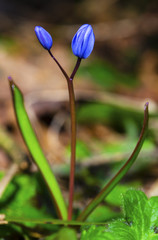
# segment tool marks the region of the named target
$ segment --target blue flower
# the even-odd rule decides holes
[[[40,43],[46,50],[50,50],[52,46],[53,42],[51,35],[43,28],[40,26],[36,26],[35,28],[35,32],[38,39]]]
[[[86,58],[90,55],[92,51],[94,46],[95,38],[92,27],[88,24],[83,24],[78,30],[74,36],[72,40],[72,45],[71,43],[72,50],[75,56],[79,57],[80,58]]]

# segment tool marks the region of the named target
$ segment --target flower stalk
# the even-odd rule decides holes
[[[76,122],[75,103],[75,96],[74,92],[73,79],[80,65],[82,59],[78,58],[74,69],[72,73],[68,82],[68,86],[70,103],[71,122],[71,160],[70,171],[69,190],[69,197],[68,216],[68,220],[71,220],[72,218],[72,211],[74,194],[74,190],[75,174],[76,153]]]
[[[71,220],[72,218],[73,201],[74,195],[74,182],[75,172],[76,154],[76,122],[75,103],[75,96],[74,92],[73,79],[80,65],[82,59],[78,58],[76,64],[72,73],[70,77],[69,78],[67,74],[65,71],[57,60],[54,56],[50,50],[48,51],[50,55],[56,63],[62,72],[65,77],[67,81],[69,96],[70,111],[71,119],[71,151],[70,170],[69,189],[69,197],[68,216],[68,220]]]
[[[70,111],[71,119],[71,152],[70,169],[69,190],[69,197],[68,216],[68,220],[72,220],[72,215],[74,192],[74,178],[75,174],[76,152],[76,124],[75,103],[75,96],[74,92],[73,79],[80,65],[82,58],[86,58],[90,55],[92,51],[94,46],[95,38],[92,27],[88,24],[83,24],[78,30],[74,36],[72,40],[72,44],[71,44],[74,55],[77,56],[77,61],[73,71],[69,78],[69,76],[68,75],[56,58],[55,58],[50,49],[51,49],[53,42],[53,41],[50,35],[46,30],[39,26],[35,27],[35,32],[38,39],[41,45],[47,50],[51,57],[56,63],[62,72],[67,81],[69,96]]]
[[[70,167],[70,171],[69,188],[69,198],[68,215],[68,220],[71,220],[72,218],[72,209],[73,205],[74,191],[74,180],[75,172],[76,154],[76,122],[75,105],[75,97],[74,90],[73,81],[69,81],[68,87],[69,91],[70,108],[71,118],[71,154]]]

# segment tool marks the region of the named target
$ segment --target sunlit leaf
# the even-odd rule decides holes
[[[146,196],[143,192],[135,190],[128,190],[123,196],[123,200],[124,218],[119,219],[111,221],[108,226],[97,226],[95,225],[88,228],[82,226],[82,231],[81,240],[125,240],[125,239],[132,240],[136,240],[140,239],[145,240],[158,240],[158,234],[156,230],[158,226],[158,197],[153,197],[148,200]]]
[[[26,111],[25,108],[23,100],[23,96],[21,92],[14,82],[10,79],[10,85],[13,98],[14,107],[17,120],[21,133],[28,149],[33,159],[37,165],[49,189],[56,207],[59,217],[63,219],[67,219],[67,211],[63,197],[61,191],[54,175],[45,157],[38,141],[35,133],[32,127]]]

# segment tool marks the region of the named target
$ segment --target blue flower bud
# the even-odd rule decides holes
[[[51,35],[43,28],[40,26],[36,26],[35,28],[35,32],[38,39],[40,43],[46,50],[50,50],[52,46],[53,42]]]
[[[92,51],[94,46],[95,38],[92,27],[88,24],[83,24],[78,30],[74,36],[72,40],[72,45],[71,43],[72,50],[75,56],[79,57],[80,58],[86,58],[90,55]]]

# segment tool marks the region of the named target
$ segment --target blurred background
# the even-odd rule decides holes
[[[45,28],[53,37],[53,43],[52,52],[67,72],[71,74],[77,58],[71,52],[71,39],[81,24],[88,23],[93,26],[96,39],[94,50],[89,58],[81,61],[81,66],[75,77],[74,82],[76,97],[78,135],[77,148],[77,172],[78,194],[81,198],[80,186],[85,185],[90,188],[89,197],[97,192],[100,186],[105,185],[105,178],[109,179],[122,163],[131,153],[138,139],[143,120],[143,111],[145,102],[149,101],[150,120],[148,136],[138,160],[123,182],[143,188],[149,196],[158,194],[158,147],[158,10],[157,0],[139,0],[72,0],[68,1],[60,0],[56,1],[26,0],[0,0],[0,148],[0,170],[6,170],[11,166],[13,161],[18,161],[25,169],[26,158],[28,162],[28,153],[24,145],[17,126],[13,110],[10,91],[7,77],[11,75],[24,94],[26,107],[31,121],[36,131],[41,144],[48,159],[57,175],[67,179],[69,171],[70,141],[70,120],[67,88],[66,81],[58,68],[47,53],[38,42],[34,32],[34,26],[39,25]]]

